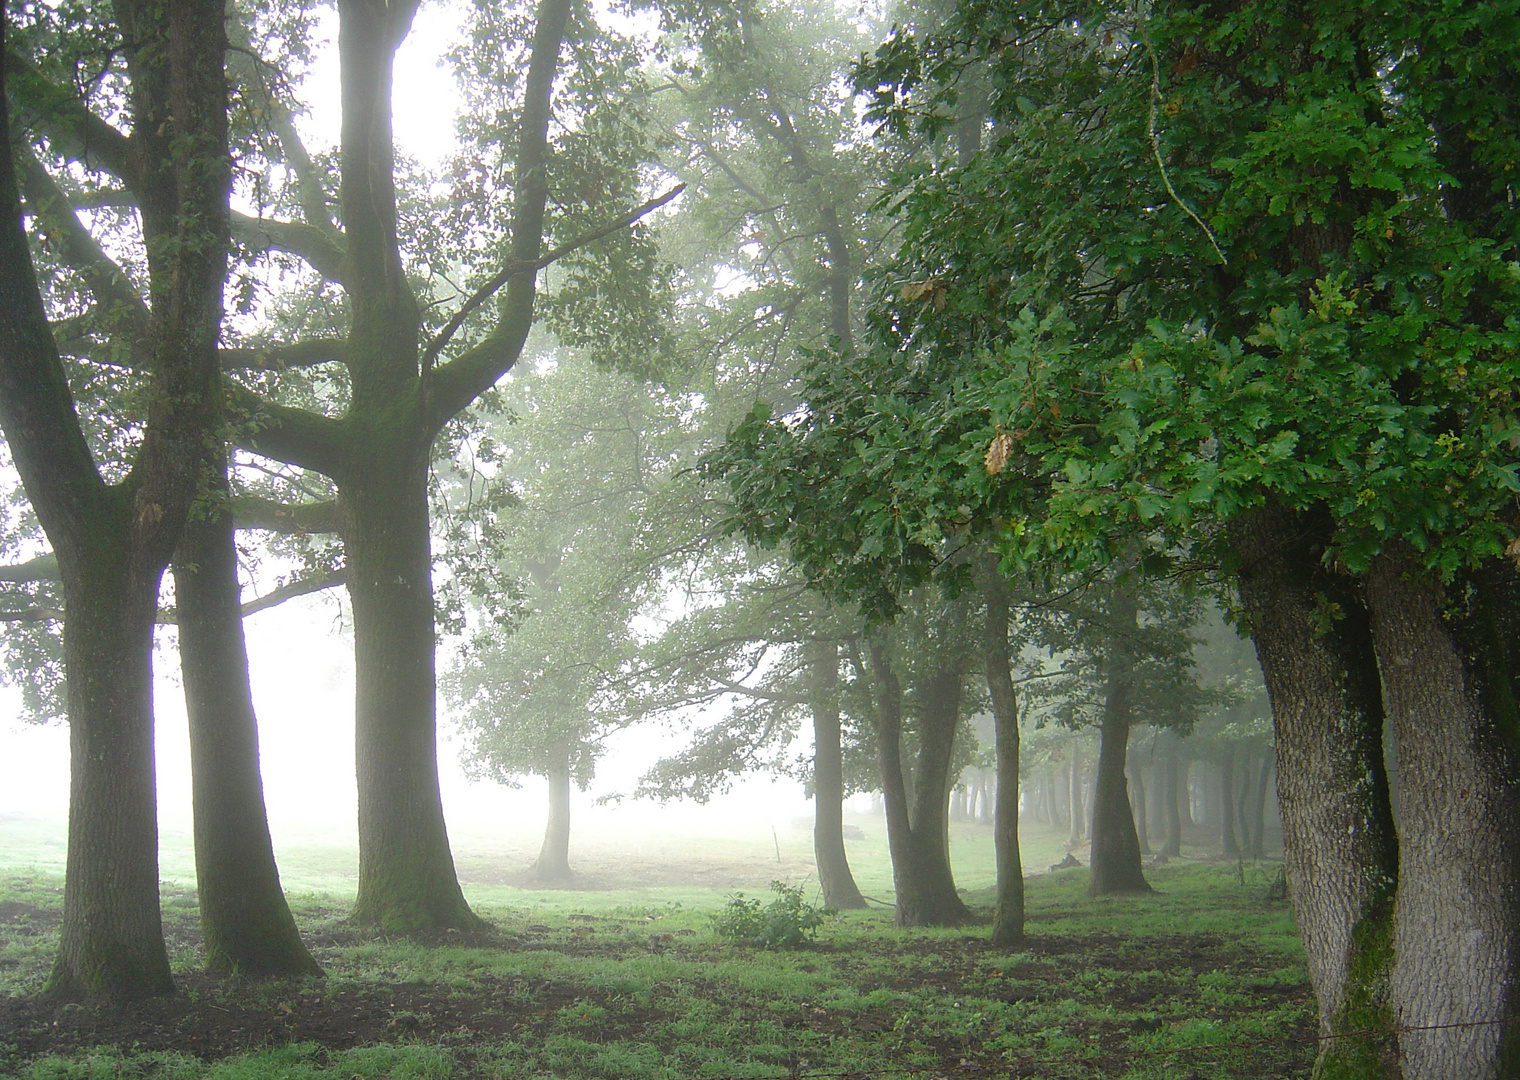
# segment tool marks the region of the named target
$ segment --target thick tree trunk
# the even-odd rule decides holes
[[[434,617],[426,479],[427,447],[376,447],[367,466],[342,488],[347,516],[344,531],[348,589],[353,603],[356,673],[356,762],[358,783],[360,868],[353,920],[400,932],[449,927],[472,930],[484,924],[467,906],[457,880],[442,810],[437,767]]]
[[[1108,644],[1106,660],[1106,684],[1094,792],[1088,896],[1151,891],[1143,873],[1140,849],[1127,787],[1126,766],[1134,691],[1132,647],[1129,637],[1136,625],[1137,607],[1129,595],[1116,589],[1110,601],[1110,615],[1115,627]]]
[[[182,674],[190,734],[195,854],[201,927],[208,971],[249,975],[320,975],[322,970],[302,942],[280,884],[269,832],[259,766],[258,739],[243,628],[232,519],[214,509],[188,522],[173,564]]]
[[[843,811],[844,787],[840,711],[837,693],[838,673],[838,647],[836,643],[819,641],[809,644],[810,706],[813,720],[814,750],[813,780],[815,813],[814,832],[815,859],[825,906],[837,910],[864,908],[867,904],[852,875],[843,838]]]
[[[442,812],[437,770],[434,634],[427,472],[434,437],[448,421],[515,364],[532,323],[536,274],[521,271],[502,279],[496,327],[463,356],[439,365],[421,349],[421,314],[398,244],[391,105],[394,52],[409,32],[416,0],[379,4],[339,0],[339,64],[342,99],[340,170],[344,249],[343,283],[350,320],[344,351],[352,388],[352,403],[341,421],[265,405],[250,448],[332,476],[340,491],[348,587],[354,610],[360,869],[353,919],[399,931],[484,925],[467,907],[457,881]],[[551,97],[570,4],[565,0],[541,0],[536,15],[516,152],[511,257],[520,266],[532,263],[541,253],[548,175],[545,165]]]
[[[1388,979],[1391,963],[1392,918],[1398,863],[1382,755],[1383,704],[1366,611],[1350,580],[1326,573],[1321,562],[1329,526],[1327,518],[1268,506],[1231,523],[1228,536],[1239,557],[1239,589],[1269,693],[1276,731],[1279,803],[1284,833],[1285,867],[1299,932],[1304,944],[1324,1036],[1317,1075],[1373,1078],[1398,1074],[1380,1040],[1357,1034],[1390,1027]]]
[[[876,638],[870,646],[878,726],[878,753],[894,882],[897,926],[945,926],[963,924],[970,914],[956,892],[945,842],[946,783],[959,701],[959,670],[954,671],[955,687],[925,688],[927,700],[920,726],[920,750],[911,802],[908,788],[904,781],[901,742],[903,693],[889,659],[885,643]],[[948,731],[944,722],[947,696],[952,699]],[[936,681],[948,682],[948,674],[942,674]]]
[[[533,867],[533,877],[540,882],[562,882],[571,879],[572,873],[568,859],[570,836],[571,787],[570,763],[567,754],[564,758],[555,760],[546,770],[548,793],[548,814],[545,832],[539,855]]]
[[[1496,567],[1471,581],[1455,601],[1409,559],[1394,554],[1377,557],[1367,576],[1367,596],[1388,711],[1400,752],[1401,804],[1398,888],[1393,918],[1395,964],[1390,988],[1404,1080],[1512,1077],[1520,1070],[1520,1033],[1511,1022],[1520,1007],[1520,791],[1514,668],[1520,595],[1513,569]]]
[[[997,788],[994,828],[997,898],[991,942],[1005,948],[1019,944],[1024,939],[1025,901],[1018,826],[1020,734],[1016,692],[1012,679],[1010,649],[1008,639],[1009,600],[996,555],[984,555],[978,562],[978,583],[985,606],[982,639],[984,667],[994,722]]]
[[[1241,855],[1235,825],[1236,816],[1234,782],[1234,745],[1226,741],[1223,746],[1219,763],[1219,773],[1217,787],[1217,804],[1219,808],[1220,852],[1222,857],[1234,858]]]
[[[157,594],[129,588],[119,558],[81,574],[65,574],[65,648],[71,763],[64,911],[57,956],[45,990],[51,997],[119,1002],[173,992],[160,915],[151,663]]]

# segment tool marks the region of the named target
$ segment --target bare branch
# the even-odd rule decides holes
[[[241,604],[241,613],[245,618],[260,611],[274,607],[288,600],[343,585],[346,580],[346,570],[341,569],[311,578],[299,579],[278,587],[263,595]]]

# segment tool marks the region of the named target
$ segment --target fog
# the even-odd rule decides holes
[[[357,841],[354,754],[354,676],[351,638],[343,632],[338,595],[298,598],[245,620],[259,730],[261,763],[271,830],[277,848],[316,839]],[[572,843],[598,831],[711,832],[765,836],[812,811],[799,782],[761,777],[745,778],[731,792],[707,805],[628,800],[602,805],[598,800],[627,791],[650,763],[684,744],[686,734],[648,726],[614,735],[591,790],[574,794]],[[537,845],[546,822],[546,783],[538,777],[524,777],[518,789],[467,777],[444,701],[440,700],[439,770],[447,821],[455,832]],[[20,722],[13,702],[0,733],[0,814],[63,822],[68,802],[68,730],[63,723],[39,725]],[[156,656],[155,706],[160,829],[188,834],[192,818],[187,723],[175,652],[161,647]]]

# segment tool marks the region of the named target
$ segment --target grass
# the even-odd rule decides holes
[[[792,949],[756,949],[722,942],[709,924],[734,890],[765,897],[770,876],[804,880],[807,836],[766,837],[748,844],[689,838],[667,850],[651,840],[639,854],[624,840],[578,851],[589,891],[549,890],[516,882],[491,849],[456,836],[470,902],[497,928],[491,934],[390,938],[343,923],[353,883],[343,872],[321,873],[327,854],[281,854],[282,864],[302,867],[292,906],[329,976],[295,983],[208,978],[200,974],[194,900],[188,881],[166,877],[163,915],[181,995],[121,1012],[47,1008],[34,999],[56,940],[62,882],[52,862],[24,859],[51,851],[47,835],[4,821],[0,834],[0,1074],[30,1080],[136,1077],[181,1080],[554,1077],[569,1080],[672,1080],[871,1073],[886,1078],[948,1075],[1065,1078],[1266,1078],[1304,1075],[1311,1061],[1312,1000],[1288,909],[1264,898],[1275,869],[1186,859],[1151,871],[1152,896],[1087,899],[1084,870],[1037,875],[1028,882],[1028,943],[1013,952],[987,947],[984,928],[899,931],[883,907],[830,919],[813,943]],[[991,840],[980,827],[957,825],[954,838],[957,873],[973,906],[990,904]],[[887,899],[891,881],[878,826],[850,848],[865,893]],[[1042,869],[1064,853],[1054,833],[1029,829],[1025,866]],[[620,859],[638,884],[614,887]]]

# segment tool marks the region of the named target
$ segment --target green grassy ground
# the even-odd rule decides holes
[[[1013,952],[990,949],[982,927],[929,931],[896,931],[885,908],[841,915],[801,949],[765,951],[726,943],[715,935],[710,920],[735,889],[762,896],[771,877],[803,882],[809,870],[805,832],[754,837],[615,838],[578,845],[581,890],[551,890],[520,882],[524,853],[488,835],[455,834],[469,899],[496,927],[492,934],[391,938],[346,926],[342,918],[352,897],[352,850],[322,843],[280,853],[299,921],[328,973],[324,980],[263,983],[201,976],[187,844],[165,837],[165,922],[181,996],[118,1013],[43,1006],[34,997],[52,951],[61,901],[58,837],[43,826],[11,820],[0,825],[0,1074],[34,1080],[152,1077],[179,1080],[536,1077],[678,1080],[686,1077],[959,1076],[1177,1078],[1287,1077],[1306,1074],[1311,1057],[1312,1011],[1303,963],[1286,905],[1264,899],[1276,866],[1185,860],[1151,871],[1154,895],[1098,900],[1084,897],[1085,870],[1040,875],[1029,880],[1029,942]],[[987,830],[966,824],[952,833],[958,875],[972,905],[990,905],[991,851]],[[879,824],[865,821],[850,851],[865,893],[890,900],[890,875]],[[1058,836],[1030,828],[1025,847],[1026,867],[1042,870],[1063,854]]]

